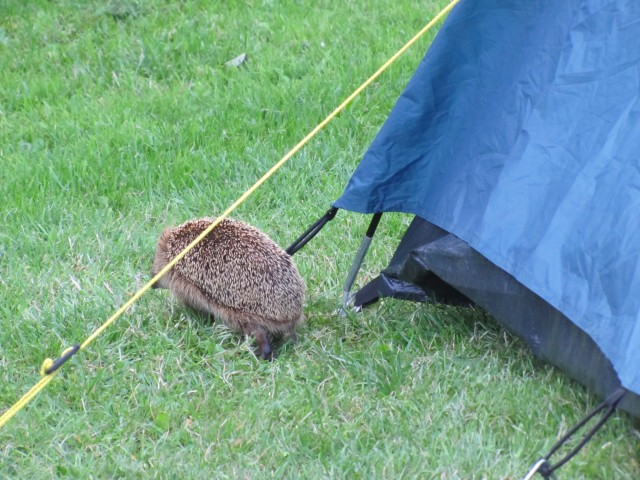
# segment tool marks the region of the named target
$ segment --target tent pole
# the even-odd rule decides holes
[[[316,236],[326,223],[334,218],[338,210],[336,207],[331,207],[322,217],[313,224],[297,239],[284,251],[291,256],[293,255],[307,244],[310,240]]]
[[[343,287],[343,296],[340,312],[341,316],[346,314],[346,309],[350,301],[351,290],[369,248],[383,212],[378,212],[374,214],[366,233],[362,241],[351,266]]]

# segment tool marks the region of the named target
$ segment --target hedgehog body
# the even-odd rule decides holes
[[[221,320],[232,329],[255,338],[263,358],[272,358],[271,343],[272,338],[288,335],[295,339],[295,327],[303,322],[304,283],[290,256],[261,231],[241,221],[224,218],[212,231],[155,284],[153,288],[167,288],[184,304]],[[167,229],[161,234],[156,249],[152,272],[154,276],[210,225],[215,219],[205,218],[189,221],[178,227]]]

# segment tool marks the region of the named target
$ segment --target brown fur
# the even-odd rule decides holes
[[[184,304],[220,319],[232,329],[254,337],[260,348],[263,358],[271,358],[270,337],[288,335],[295,339],[295,327],[303,322],[304,283],[289,255],[258,229],[237,220],[225,219],[154,285],[154,288],[167,288]],[[191,220],[178,227],[166,230],[161,234],[156,249],[152,272],[154,276],[214,221],[209,218]]]

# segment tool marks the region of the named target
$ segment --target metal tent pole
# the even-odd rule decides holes
[[[374,214],[364,237],[353,261],[343,287],[343,293],[342,304],[340,312],[342,315],[346,314],[346,309],[350,301],[351,290],[372,241],[373,236],[378,226],[382,213],[382,211]]]
[[[304,247],[311,239],[315,237],[324,226],[328,222],[334,218],[338,210],[336,207],[331,207],[324,215],[313,224],[297,239],[285,250],[291,256]]]

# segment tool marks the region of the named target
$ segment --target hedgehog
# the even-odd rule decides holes
[[[272,341],[289,335],[293,342],[297,340],[295,328],[304,322],[303,308],[305,284],[290,256],[263,232],[241,221],[227,218],[222,220],[204,239],[154,284],[152,288],[167,288],[184,304],[207,315],[220,320],[232,330],[253,337],[262,358],[268,360],[273,358]],[[166,229],[158,240],[152,271],[154,277],[174,258],[215,220],[211,217],[189,221],[177,227]]]

